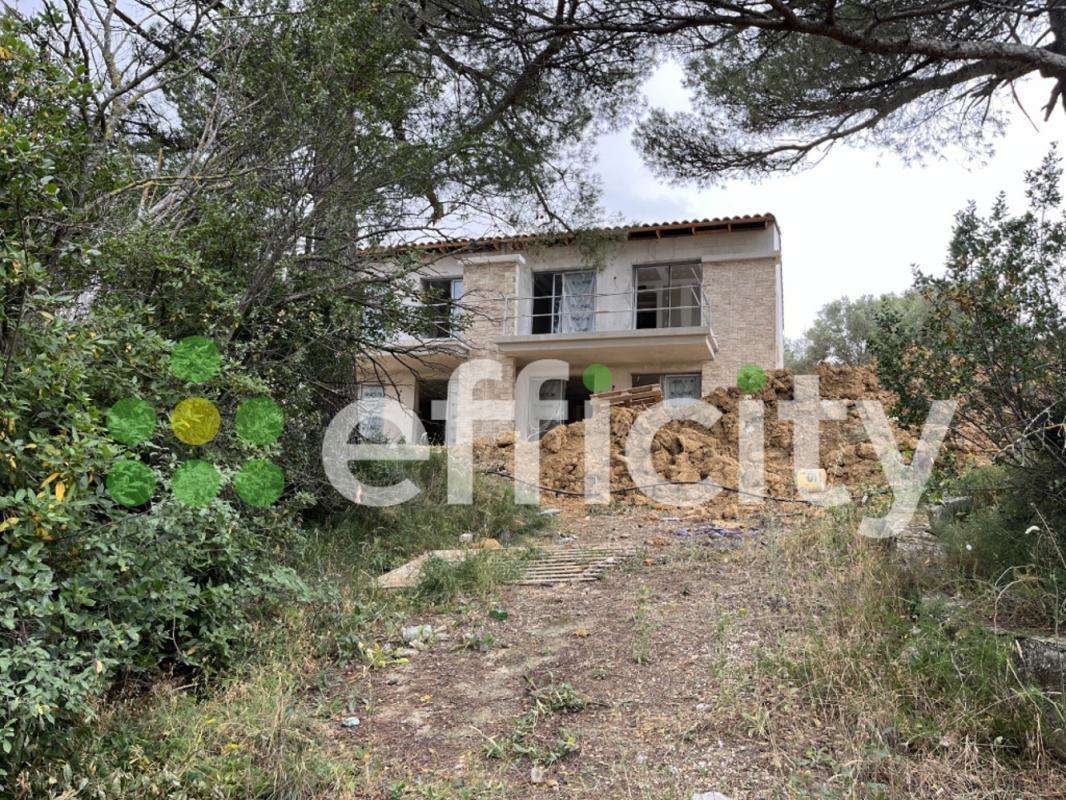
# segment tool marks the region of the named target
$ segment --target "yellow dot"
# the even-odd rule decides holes
[[[170,415],[170,424],[177,438],[183,442],[192,445],[202,445],[211,441],[219,431],[221,423],[220,413],[214,404],[202,397],[192,397],[181,401],[175,406]]]

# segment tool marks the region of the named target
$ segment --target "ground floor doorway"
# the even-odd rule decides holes
[[[436,445],[445,445],[446,419],[434,419],[434,402],[446,403],[448,392],[448,380],[443,380],[419,380],[416,385],[417,407],[417,414],[426,432],[426,439],[425,444]]]

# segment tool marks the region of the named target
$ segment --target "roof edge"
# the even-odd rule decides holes
[[[581,235],[591,235],[616,234],[632,241],[719,234],[751,229],[761,226],[778,225],[773,213],[767,213],[653,223],[585,228],[568,231],[475,238],[439,240],[365,249],[365,253],[387,253],[414,252],[446,254],[457,252],[481,252],[488,251],[509,252],[524,245],[536,244],[554,246],[570,244]]]

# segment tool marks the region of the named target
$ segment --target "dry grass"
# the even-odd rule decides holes
[[[545,589],[494,585],[482,576],[434,576],[452,602],[436,609],[411,598],[346,591],[329,610],[292,614],[259,661],[216,693],[200,698],[170,686],[111,708],[69,773],[55,765],[52,797],[329,798],[480,800],[546,797],[686,800],[694,791],[720,791],[738,800],[757,797],[922,798],[1047,797],[1066,794],[1066,775],[1044,746],[1050,698],[1020,681],[1001,642],[983,633],[979,614],[922,599],[922,587],[896,570],[884,551],[856,540],[857,510],[787,522],[762,519],[762,534],[736,546],[679,539],[659,514],[616,507],[611,514],[561,520],[564,528],[589,542],[633,545],[641,554],[597,583]],[[437,641],[405,663],[394,655],[401,624],[432,623]],[[358,715],[360,726],[342,729],[340,719]],[[543,783],[530,781],[533,765],[545,770]]]

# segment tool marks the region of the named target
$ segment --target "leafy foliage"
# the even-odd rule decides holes
[[[915,334],[894,310],[887,310],[878,317],[884,332],[873,347],[883,385],[900,395],[898,413],[910,423],[923,421],[931,398],[959,398],[955,429],[991,450],[997,461],[1014,473],[1017,486],[1025,486],[1025,509],[1014,509],[1016,536],[1033,523],[1060,536],[1066,531],[1066,310],[1066,217],[1062,216],[1061,166],[1054,149],[1037,169],[1026,173],[1027,212],[1012,216],[1001,194],[987,217],[980,216],[973,205],[958,214],[946,269],[942,276],[916,275],[915,288],[928,303],[928,312]]]
[[[672,112],[656,109],[638,127],[638,143],[647,159],[664,175],[707,183],[742,175],[794,170],[816,163],[835,143],[846,142],[892,148],[907,158],[921,159],[945,146],[961,146],[975,153],[987,153],[1017,99],[1011,87],[1026,76],[1047,78],[1046,117],[1066,109],[1066,14],[1058,4],[1023,0],[1009,4],[959,3],[917,3],[900,0],[825,2],[783,0],[769,4],[695,0],[678,8],[641,0],[603,5],[599,15],[590,12],[588,26],[622,24],[673,45],[685,64],[687,83],[694,100],[692,111]]]
[[[167,13],[88,0],[77,7],[48,4],[32,19],[11,11],[0,18],[0,331],[0,699],[8,712],[0,723],[1,771],[47,755],[70,724],[90,717],[106,691],[169,671],[192,677],[224,669],[240,650],[254,621],[305,588],[287,565],[306,538],[303,518],[339,507],[318,464],[324,419],[348,400],[353,364],[373,352],[407,353],[398,335],[425,329],[408,274],[417,261],[398,250],[384,266],[379,246],[463,224],[564,228],[593,207],[578,144],[594,119],[617,117],[622,104],[606,92],[633,79],[640,65],[584,62],[599,77],[573,82],[564,68],[595,53],[595,45],[566,33],[515,40],[498,34],[499,18],[457,17],[434,5],[417,8],[366,0],[305,4],[254,0],[238,7],[179,0]],[[213,423],[183,442],[162,421],[189,393],[202,397],[194,415]],[[281,411],[265,418],[232,424],[243,401],[273,397]],[[514,510],[485,514],[476,524],[513,525]],[[542,17],[516,7],[507,23],[527,28]],[[402,541],[370,546],[373,555],[404,553]]]
[[[857,366],[873,362],[872,342],[879,334],[878,315],[892,312],[904,331],[916,331],[925,312],[925,302],[916,292],[907,292],[900,295],[888,294],[879,296],[865,295],[854,300],[844,297],[826,304],[819,312],[814,322],[804,333],[802,339],[788,342],[787,367],[799,371],[813,369],[820,361]]]

